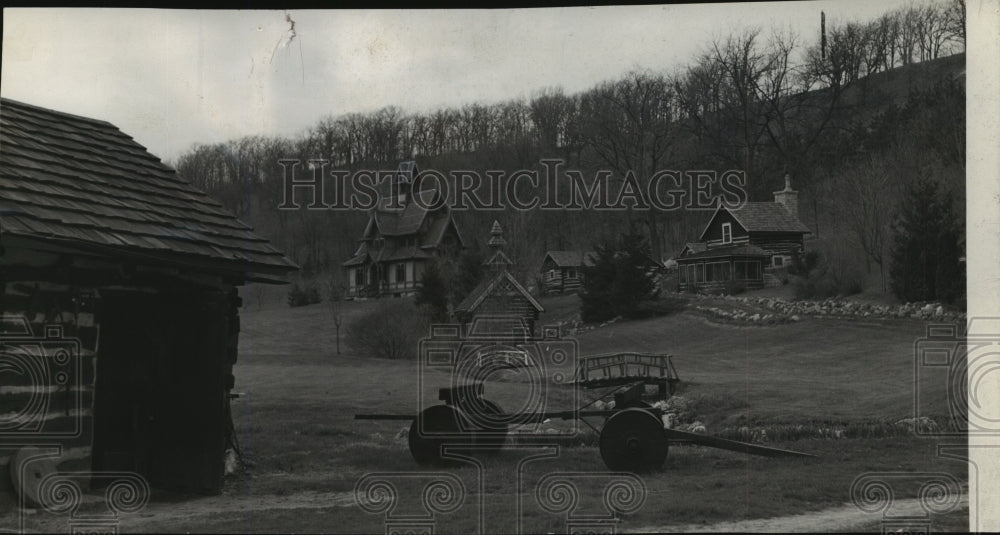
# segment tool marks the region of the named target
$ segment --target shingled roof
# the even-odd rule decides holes
[[[747,232],[791,232],[810,233],[809,229],[796,217],[790,214],[780,203],[772,202],[748,202],[736,209],[729,209],[721,206],[716,213],[723,210],[728,211]],[[705,234],[711,226],[714,215],[702,233],[700,239],[704,239]]]
[[[454,228],[460,245],[464,247],[464,242],[451,214],[447,212],[446,217],[427,217],[432,211],[426,208],[432,205],[438,192],[434,190],[423,190],[415,194],[420,196],[420,202],[412,201],[396,207],[390,202],[395,199],[391,197],[381,197],[372,211],[362,237],[362,241],[352,257],[341,265],[347,267],[362,265],[369,259],[376,261],[391,261],[415,258],[431,258],[427,251],[439,246],[450,224]],[[389,242],[375,252],[367,242],[378,236],[400,237],[413,236],[419,239],[417,246],[394,246]]]
[[[546,257],[551,259],[558,267],[570,267],[589,266],[593,265],[593,258],[595,253],[592,251],[562,250],[546,251]]]
[[[280,276],[299,268],[289,259],[205,193],[180,176],[111,123],[50,110],[7,99],[0,99],[0,239],[7,240],[12,237],[115,257],[128,257],[158,264],[170,264],[252,280],[255,274]]]
[[[424,190],[417,193],[420,198],[420,202],[409,202],[397,208],[389,203],[395,199],[388,197],[382,197],[372,214],[372,218],[383,236],[404,236],[418,232],[429,211],[426,207],[431,205],[437,194],[436,190]],[[366,238],[372,229],[366,227]]]
[[[460,304],[455,307],[455,312],[474,312],[494,291],[498,290],[499,285],[507,281],[511,286],[511,290],[523,296],[536,311],[543,313],[544,309],[514,277],[509,271],[503,270],[496,275],[491,279],[485,279],[464,298]]]
[[[688,242],[677,257],[684,256],[686,251],[690,251],[690,255],[691,254],[699,253],[707,250],[707,244],[702,242]]]
[[[729,211],[748,232],[798,232],[809,233],[810,231],[798,218],[791,215],[782,204],[774,202],[748,202],[737,209]]]
[[[744,244],[730,246],[713,248],[676,258],[679,264],[692,260],[734,256],[769,256],[769,253],[756,245]]]

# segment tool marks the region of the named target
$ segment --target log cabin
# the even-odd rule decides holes
[[[774,192],[774,202],[748,202],[735,209],[719,206],[708,221],[697,242],[687,244],[677,258],[680,290],[719,290],[731,285],[749,288],[760,288],[764,286],[767,272],[779,269],[783,269],[804,251],[804,235],[811,233],[798,217],[798,192],[792,189],[790,176],[786,174],[784,189]]]
[[[412,160],[400,164],[396,172],[385,180],[395,181],[387,191],[395,192],[395,197],[387,195],[380,197],[377,205],[371,212],[357,249],[350,259],[342,263],[347,282],[347,294],[348,298],[392,296],[397,297],[414,295],[428,263],[447,257],[454,258],[466,247],[447,203],[441,203],[439,208],[431,209],[436,203],[437,191],[431,189],[412,192],[414,178],[420,170]],[[415,200],[416,196],[420,196],[420,203]]]
[[[540,268],[541,282],[541,290],[543,294],[567,293],[576,292],[584,284],[586,268],[593,267],[597,258],[597,253],[593,251],[570,251],[547,251]],[[665,272],[664,265],[658,262],[649,255],[645,255],[643,263],[647,276],[655,281],[657,290],[659,289],[660,277]]]
[[[0,313],[0,377],[0,496],[18,493],[9,479],[11,459],[34,447],[50,452],[42,461],[58,470],[83,472],[94,481],[100,474],[129,473],[141,475],[152,488],[211,494],[221,492],[225,450],[235,443],[230,407],[240,327],[238,287],[248,282],[281,283],[297,266],[245,224],[112,124],[2,98],[0,106]]]
[[[592,251],[567,251],[547,251],[543,260],[541,268],[542,282],[542,289],[544,293],[563,293],[576,291],[582,283],[584,266],[593,266]]]

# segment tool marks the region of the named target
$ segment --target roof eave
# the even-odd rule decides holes
[[[254,278],[275,280],[270,277],[284,277],[293,272],[297,271],[301,268],[289,259],[282,257],[286,264],[282,266],[262,264],[256,262],[218,259],[198,255],[172,252],[168,253],[156,253],[135,248],[107,246],[55,237],[51,238],[4,233],[3,238],[6,247],[19,247],[38,250],[54,250],[58,252],[76,252],[132,261],[145,261],[158,265],[189,269],[197,272],[228,277],[246,281]]]

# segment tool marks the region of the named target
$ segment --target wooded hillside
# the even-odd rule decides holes
[[[871,284],[887,259],[892,223],[907,185],[920,178],[931,179],[952,195],[958,216],[964,218],[965,107],[964,2],[958,0],[945,4],[912,5],[865,23],[827,24],[824,44],[818,31],[749,30],[710,42],[686,66],[663,72],[628,72],[575,95],[554,87],[538,91],[530,98],[494,103],[475,103],[418,115],[392,106],[374,112],[322,117],[296,138],[252,136],[217,144],[195,146],[173,163],[181,175],[203,188],[301,264],[304,278],[336,272],[356,247],[368,214],[345,210],[278,210],[284,181],[280,159],[328,159],[328,170],[394,169],[399,161],[415,159],[422,169],[471,171],[541,169],[543,158],[559,158],[588,177],[603,169],[619,180],[631,170],[642,183],[658,170],[744,170],[750,200],[769,200],[788,172],[800,193],[800,216],[813,232],[805,247],[819,249],[835,268]],[[592,249],[595,243],[616,237],[633,225],[649,237],[654,257],[669,258],[700,233],[709,213],[683,210],[474,212],[456,210],[455,217],[466,242],[481,248],[491,222],[498,218],[510,237],[507,253],[516,263],[519,279],[533,282],[546,249]]]

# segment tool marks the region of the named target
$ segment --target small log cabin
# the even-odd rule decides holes
[[[371,212],[357,249],[352,257],[343,263],[347,282],[347,297],[359,297],[405,296],[414,294],[428,262],[444,257],[454,257],[464,248],[465,244],[447,204],[433,210],[426,209],[435,204],[436,190],[412,191],[413,179],[420,172],[414,161],[401,162],[396,173],[387,179],[393,181],[391,192],[396,191],[396,199],[387,195],[380,197],[378,204]],[[414,202],[415,196],[420,196],[420,202]]]
[[[224,451],[234,438],[229,404],[240,329],[238,287],[249,281],[279,283],[298,267],[250,228],[112,124],[4,99],[0,101],[0,326],[0,398],[0,496],[13,494],[7,465],[21,447],[57,446],[51,461],[58,469],[89,473],[128,472],[141,474],[153,488],[204,493],[220,492],[224,473]]]
[[[519,319],[519,324],[525,325],[528,330],[528,335],[534,334],[536,324],[540,314],[544,309],[538,302],[516,279],[509,271],[513,263],[502,250],[506,242],[502,236],[502,230],[498,221],[494,221],[491,230],[491,237],[488,244],[493,251],[492,256],[484,263],[488,268],[487,277],[463,299],[455,309],[454,314],[456,321],[469,325],[477,317],[495,317],[500,316],[515,317]]]
[[[576,251],[547,251],[543,260],[541,268],[542,282],[542,289],[544,293],[559,293],[572,292],[578,289],[583,279],[583,267],[593,265],[592,252]]]
[[[783,268],[803,252],[804,235],[811,232],[799,219],[797,192],[791,188],[790,176],[785,175],[785,188],[774,193],[774,202],[747,202],[736,210],[718,206],[700,236],[699,243],[688,243],[677,258],[678,266],[679,290],[720,290],[731,284],[760,289],[765,285],[765,271]]]
[[[576,292],[584,282],[585,277],[584,268],[593,266],[597,258],[597,253],[593,251],[548,251],[545,256],[541,265],[540,270],[542,281],[541,290],[543,294]],[[647,276],[654,280],[659,289],[660,275],[665,271],[663,265],[655,260],[650,256],[646,255],[644,259],[644,264]]]

